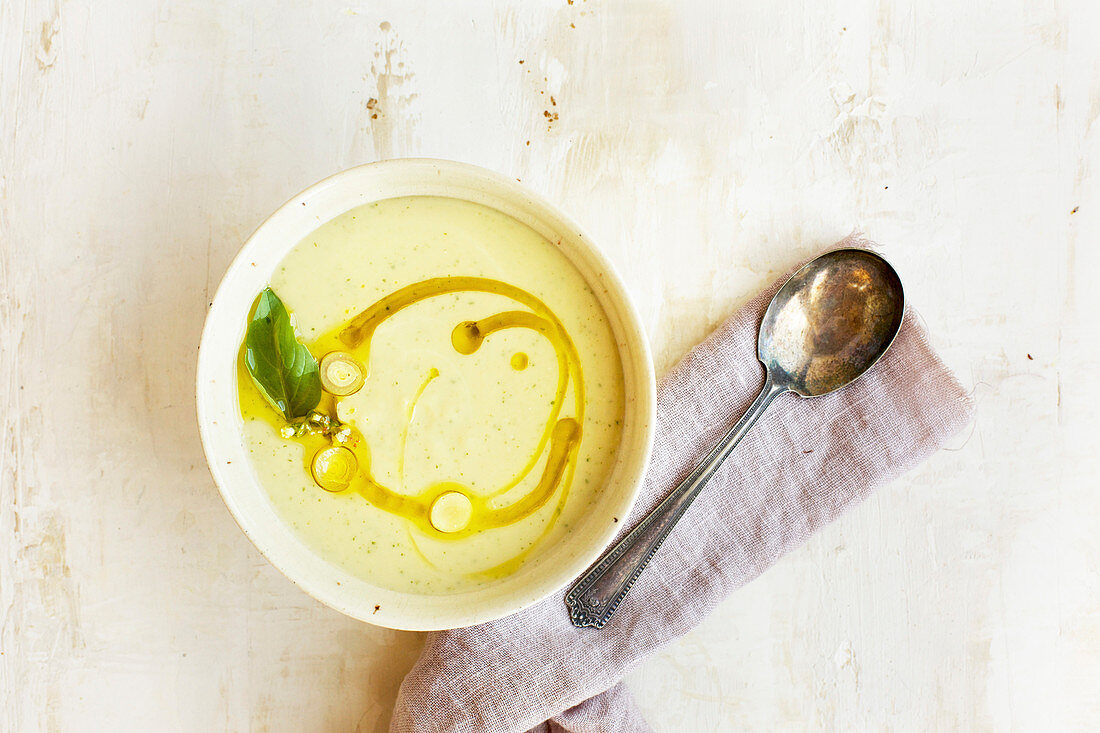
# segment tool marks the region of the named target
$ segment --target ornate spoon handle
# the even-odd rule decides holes
[[[769,372],[761,391],[744,415],[688,477],[659,504],[632,530],[609,550],[581,576],[564,598],[574,626],[602,628],[607,622],[677,522],[683,515],[702,488],[775,398],[788,388],[776,386]]]

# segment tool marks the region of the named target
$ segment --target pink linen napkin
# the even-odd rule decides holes
[[[921,325],[907,312],[898,337],[881,362],[848,388],[816,399],[782,395],[709,482],[603,630],[573,628],[560,592],[515,615],[481,625],[430,634],[420,659],[401,685],[391,724],[392,733],[415,731],[628,731],[649,729],[620,680],[645,655],[698,625],[718,603],[874,490],[922,462],[972,419],[972,406],[967,394],[931,348]],[[763,368],[755,357],[756,333],[762,314],[784,277],[753,299],[688,354],[659,384],[655,448],[642,492],[622,534],[684,478],[752,403],[764,381]],[[874,246],[851,236],[837,246]]]

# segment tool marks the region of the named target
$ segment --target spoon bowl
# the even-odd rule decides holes
[[[778,385],[805,397],[819,396],[840,389],[866,372],[885,352],[899,331],[904,311],[904,293],[899,277],[891,265],[878,255],[868,250],[851,248],[831,251],[815,259],[796,272],[777,292],[763,316],[758,339],[758,357]]]

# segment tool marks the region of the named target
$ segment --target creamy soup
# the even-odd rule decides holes
[[[468,591],[514,572],[540,548],[553,544],[584,518],[611,471],[619,444],[624,407],[622,366],[607,317],[585,279],[553,244],[525,225],[493,209],[449,198],[411,197],[380,201],[354,209],[321,226],[287,254],[251,315],[253,323],[277,301],[289,311],[297,338],[308,350],[291,359],[286,343],[270,355],[304,380],[276,383],[265,392],[263,377],[250,376],[268,367],[261,347],[272,318],[251,329],[238,359],[239,391],[245,441],[256,471],[279,514],[318,555],[377,585],[400,591],[434,594]],[[281,403],[270,396],[282,388],[289,396]]]

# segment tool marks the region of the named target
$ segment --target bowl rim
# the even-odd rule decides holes
[[[353,618],[384,627],[411,630],[435,630],[472,625],[507,616],[558,592],[596,561],[622,527],[641,490],[652,449],[656,416],[656,391],[652,358],[646,333],[633,300],[610,260],[577,223],[555,206],[514,179],[471,164],[432,158],[397,158],[355,166],[326,177],[290,198],[254,229],[227,268],[209,305],[200,342],[196,378],[196,408],[200,435],[209,470],[226,505],[238,526],[270,563],[311,597]],[[548,218],[562,236],[555,244],[580,272],[607,311],[609,307],[589,272],[594,272],[605,295],[612,300],[616,313],[608,313],[624,366],[624,387],[628,392],[620,454],[606,484],[617,484],[620,493],[606,508],[615,520],[597,527],[592,544],[585,548],[572,547],[562,563],[552,568],[528,589],[488,596],[488,600],[472,604],[416,603],[414,599],[458,599],[479,594],[478,590],[443,596],[418,595],[380,588],[319,557],[280,517],[278,531],[260,508],[246,502],[242,481],[261,491],[274,515],[275,509],[250,464],[238,429],[227,424],[236,405],[236,359],[223,359],[227,333],[238,331],[243,336],[244,318],[237,313],[241,297],[255,298],[245,276],[255,280],[256,271],[248,272],[275,238],[282,248],[273,267],[307,234],[342,212],[307,222],[303,214],[310,211],[310,203],[340,187],[373,180],[383,188],[403,178],[416,177],[445,176],[468,182],[470,186],[490,186],[538,221]],[[392,193],[380,196],[364,196],[361,204],[408,195],[436,195],[470,201],[465,195]],[[278,232],[295,224],[311,227],[299,235]],[[226,363],[231,364],[232,385],[226,385]],[[567,248],[560,245],[566,231],[571,241]],[[369,588],[369,603],[357,599]],[[228,392],[233,393],[232,405],[225,403]],[[626,446],[629,428],[632,444]]]

